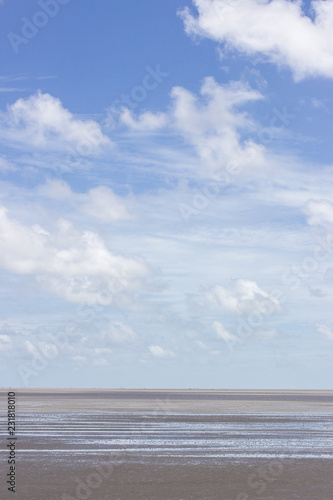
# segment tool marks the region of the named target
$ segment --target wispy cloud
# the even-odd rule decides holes
[[[107,186],[99,186],[91,189],[86,193],[77,193],[73,192],[69,184],[62,180],[49,179],[46,184],[38,187],[37,192],[40,196],[59,201],[61,203],[65,202],[72,206],[76,207],[78,211],[88,216],[106,223],[121,220],[127,220],[133,218],[126,208],[126,203],[124,199],[118,196]]]
[[[21,92],[26,91],[29,89],[14,87],[0,87],[0,92],[2,93],[17,92]]]
[[[228,343],[240,342],[240,339],[235,335],[228,331],[221,322],[217,321],[213,321],[215,322],[211,325],[216,332],[218,338]]]
[[[174,357],[174,354],[172,350],[168,349],[166,349],[158,345],[153,345],[149,346],[149,351],[152,356],[158,358],[170,358]]]
[[[14,165],[11,161],[9,161],[5,158],[4,157],[0,157],[0,172],[13,172],[18,170],[18,167]]]

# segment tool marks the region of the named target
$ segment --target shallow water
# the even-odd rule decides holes
[[[96,500],[180,500],[240,500],[288,500],[292,499],[313,500],[329,500],[333,485],[333,430],[332,395],[299,395],[295,403],[288,396],[272,394],[268,400],[280,406],[280,411],[268,411],[259,395],[247,394],[229,394],[222,403],[225,409],[221,412],[221,401],[212,393],[191,394],[183,398],[181,394],[168,392],[167,398],[159,392],[145,399],[142,392],[136,397],[117,392],[82,394],[72,397],[59,391],[55,393],[31,393],[20,396],[17,414],[18,500],[63,500],[65,493],[78,500],[78,478],[84,482],[100,464],[113,464],[112,475],[86,497]],[[2,412],[0,442],[5,443],[6,423]],[[6,464],[7,450],[3,444],[0,451],[1,465]],[[11,499],[1,484],[0,499]],[[249,402],[250,410],[244,411],[244,399]],[[293,405],[298,411],[290,411]]]
[[[221,414],[197,413],[194,418],[188,413],[165,412],[159,416],[152,412],[137,411],[129,412],[94,412],[87,411],[79,413],[64,412],[46,413],[37,416],[35,412],[21,414],[19,421],[20,453],[23,460],[36,460],[36,454],[51,454],[59,460],[68,460],[67,455],[76,456],[91,454],[124,452],[131,460],[146,461],[156,457],[168,458],[170,462],[184,459],[197,462],[202,459],[216,460],[220,459],[237,460],[244,458],[333,458],[333,415],[325,413],[270,413],[266,414],[250,413]]]

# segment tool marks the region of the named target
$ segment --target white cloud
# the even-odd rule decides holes
[[[162,348],[161,346],[155,345],[151,345],[150,347],[149,345],[149,350],[152,356],[159,358],[163,358],[174,357],[174,354],[172,350]]]
[[[329,340],[333,341],[333,330],[328,326],[324,324],[317,324],[316,327],[317,331],[321,334],[323,335]]]
[[[21,98],[7,108],[7,112],[0,114],[0,138],[8,142],[39,149],[47,149],[51,151],[71,148],[79,154],[98,152],[101,148],[112,145],[110,139],[103,134],[98,123],[92,120],[78,120],[66,109],[62,105],[60,100],[50,95],[39,92],[25,99]]]
[[[8,335],[4,334],[5,335],[0,335],[0,352],[11,350],[13,346],[12,341]]]
[[[278,332],[277,330],[273,328],[274,329],[259,329],[256,333],[257,337],[265,339],[272,339],[277,337],[278,336]]]
[[[208,346],[203,342],[199,340],[195,340],[195,344],[201,349],[208,349]]]
[[[82,364],[80,363],[84,363],[88,360],[87,359],[85,356],[77,355],[70,358],[71,359],[75,362],[78,363]]]
[[[96,358],[93,362],[93,366],[106,366],[108,365],[108,361],[104,358]]]
[[[87,194],[87,200],[82,204],[81,209],[82,212],[88,215],[104,222],[120,220],[126,219],[130,219],[131,217],[126,208],[124,203],[121,198],[113,193],[112,190],[105,186],[100,186],[95,188],[90,189]]]
[[[62,297],[70,302],[91,304],[95,303],[110,304],[115,298],[115,292],[136,289],[148,273],[148,268],[139,258],[128,258],[118,255],[111,254],[98,234],[90,231],[79,231],[72,224],[65,220],[58,221],[56,230],[52,234],[39,226],[26,226],[14,219],[9,218],[6,209],[2,207],[0,211],[0,267],[17,274],[35,275],[38,282],[51,292]]]
[[[279,311],[281,308],[281,304],[277,299],[266,292],[259,287],[256,282],[249,280],[237,279],[233,290],[217,285],[207,292],[206,293],[206,298],[210,304],[214,305],[219,310],[235,313],[239,315],[252,313],[256,311]]]
[[[167,117],[162,112],[156,115],[145,113],[135,118],[130,110],[122,111],[127,115],[126,123],[130,128],[139,129],[144,129],[143,124],[151,123],[151,130],[154,124],[159,127],[166,124],[174,131],[181,134],[194,148],[205,167],[211,171],[221,170],[228,166],[254,167],[262,166],[267,163],[264,146],[256,143],[251,140],[242,140],[242,133],[255,130],[256,125],[245,112],[240,112],[237,108],[249,102],[262,99],[262,95],[241,82],[232,82],[226,85],[219,85],[211,76],[204,79],[199,96],[181,87],[174,87],[171,92],[172,104]]]
[[[333,224],[333,204],[326,200],[310,200],[305,207],[305,213],[309,216],[308,221],[310,225],[318,225]]]
[[[113,351],[109,348],[94,348],[93,350],[94,354],[98,355],[105,354],[111,354],[112,352]]]
[[[63,201],[67,199],[73,201],[73,198],[75,198],[76,193],[74,193],[68,183],[63,180],[53,179],[48,179],[44,185],[38,187],[37,193],[45,197],[52,199]]]
[[[253,129],[255,125],[245,113],[237,112],[237,107],[250,101],[261,99],[261,94],[251,89],[246,85],[239,82],[232,82],[227,85],[218,85],[213,78],[209,77],[204,80],[201,90],[201,100],[184,88],[175,87],[172,92],[174,103],[173,114],[175,127],[195,148],[200,158],[207,167],[215,171],[222,168],[231,163],[244,166],[262,165],[264,156],[264,147],[249,140],[242,143],[241,138],[241,131]]]
[[[311,76],[318,76],[333,77],[333,0],[320,0],[312,1],[311,5],[314,16],[313,21],[303,13],[301,1],[273,0],[243,0],[239,1],[209,0],[192,0],[198,11],[198,16],[194,17],[187,6],[181,13],[187,34],[210,38],[218,42],[224,42],[229,47],[249,55],[262,54],[268,60],[281,66],[286,66],[290,68],[296,80]]]
[[[26,89],[14,87],[0,87],[0,93],[17,92],[22,92],[26,90]]]
[[[231,342],[240,342],[240,339],[235,335],[226,330],[222,323],[218,322],[219,321],[215,321],[212,325],[213,329],[216,331],[217,335],[218,338],[223,340],[228,343]]]
[[[152,131],[157,130],[166,126],[168,121],[168,117],[166,113],[160,112],[155,114],[149,111],[143,113],[136,117],[132,111],[127,108],[123,107],[120,111],[108,110],[108,116],[107,121],[112,120],[112,117],[116,114],[121,124],[125,125],[133,130],[142,131]]]
[[[17,170],[17,167],[5,158],[4,157],[0,157],[0,172],[12,172]]]
[[[33,356],[38,352],[37,348],[36,347],[30,340],[26,340],[25,342],[24,340],[24,346],[27,352]]]
[[[99,337],[104,341],[108,343],[117,344],[133,344],[138,338],[137,334],[133,330],[131,327],[119,321],[110,321],[108,326],[101,333],[100,331]]]
[[[38,193],[47,197],[62,201],[66,200],[75,205],[79,211],[89,216],[97,219],[103,222],[111,222],[119,220],[126,220],[132,218],[127,209],[124,200],[115,194],[111,189],[106,186],[100,186],[91,189],[86,193],[76,193],[72,191],[70,187],[65,181],[52,179],[47,181],[45,185],[39,187]]]

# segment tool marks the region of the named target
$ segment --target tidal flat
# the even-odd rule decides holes
[[[16,389],[16,426],[17,490],[15,495],[7,490],[6,407],[7,391],[1,390],[1,472],[0,498],[5,500],[15,498],[19,500],[244,500],[327,500],[333,496],[333,391],[168,390],[92,389]]]

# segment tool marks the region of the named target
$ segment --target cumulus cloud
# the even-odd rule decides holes
[[[9,106],[6,112],[0,114],[0,138],[9,142],[27,147],[32,147],[38,149],[47,149],[51,151],[71,148],[80,154],[84,150],[92,153],[100,151],[104,147],[112,145],[110,139],[103,134],[98,123],[92,120],[84,120],[76,119],[68,110],[64,108],[60,100],[48,94],[38,93],[25,99],[19,99],[13,104]]]
[[[333,330],[328,326],[324,324],[318,324],[317,323],[316,328],[318,332],[326,337],[326,339],[333,341]]]
[[[39,187],[38,192],[40,194],[56,200],[62,201],[66,200],[75,205],[79,211],[91,217],[99,220],[103,222],[111,222],[119,220],[126,220],[132,218],[126,207],[124,200],[115,194],[111,189],[106,186],[100,186],[91,189],[86,193],[77,193],[73,192],[68,184],[64,181],[51,179],[44,185]]]
[[[218,338],[228,343],[240,342],[240,339],[235,335],[231,333],[227,330],[226,329],[223,324],[217,321],[214,321],[212,325],[213,329],[216,331],[217,335]]]
[[[71,200],[75,199],[76,195],[72,190],[69,184],[63,180],[55,179],[48,179],[45,184],[41,185],[37,189],[38,194],[51,199],[62,201],[67,200]]]
[[[195,35],[208,38],[226,44],[227,48],[232,48],[249,55],[261,54],[269,61],[281,66],[286,66],[290,68],[296,81],[309,76],[318,76],[333,77],[333,0],[313,0],[311,4],[314,20],[304,14],[301,1],[275,0],[192,0],[199,14],[195,17],[187,6],[180,14],[184,20],[185,30],[188,35]]]
[[[105,222],[126,219],[130,219],[131,217],[126,208],[124,203],[119,196],[115,195],[112,190],[105,186],[100,186],[95,188],[90,189],[87,194],[87,199],[81,206],[81,211],[90,216]]]
[[[137,117],[136,117],[132,111],[125,107],[122,107],[120,111],[116,110],[108,110],[107,122],[114,120],[115,115],[121,124],[125,125],[133,130],[142,131],[152,131],[160,129],[164,127],[168,122],[168,118],[167,114],[162,112],[154,113],[148,111],[144,112]]]
[[[157,345],[152,345],[148,348],[151,355],[158,358],[167,358],[174,357],[174,354],[172,350],[162,348],[161,346]]]
[[[239,107],[253,101],[262,99],[262,95],[245,84],[240,82],[234,82],[224,85],[220,85],[211,77],[207,77],[204,81],[198,96],[182,87],[174,87],[171,92],[172,104],[167,116],[162,113],[156,115],[145,113],[135,118],[131,110],[123,110],[123,114],[127,117],[125,122],[128,127],[136,129],[148,129],[148,124],[157,128],[166,125],[181,135],[193,146],[205,167],[211,171],[217,171],[227,167],[238,166],[247,167],[264,165],[267,161],[264,146],[258,144],[251,140],[243,140],[242,134],[254,130],[256,125],[245,112],[238,111]]]
[[[308,223],[311,225],[324,225],[333,223],[333,204],[326,200],[310,200],[306,205],[304,210],[308,217]]]
[[[173,114],[175,127],[195,148],[203,163],[212,170],[218,170],[231,163],[238,165],[247,166],[259,165],[263,163],[264,155],[264,147],[249,140],[242,142],[241,137],[241,131],[253,129],[254,124],[245,112],[237,112],[237,107],[248,102],[262,98],[260,93],[239,82],[232,82],[227,85],[218,85],[211,76],[204,80],[201,90],[201,99],[182,87],[175,87],[171,93],[174,100]]]
[[[27,226],[9,217],[5,208],[0,207],[0,267],[17,274],[34,275],[39,283],[53,293],[71,302],[86,304],[100,303],[106,305],[112,303],[115,297],[115,292],[137,289],[142,281],[149,273],[147,266],[138,258],[127,258],[120,255],[113,255],[106,247],[99,235],[90,231],[79,231],[69,222],[65,220],[58,221],[56,230],[52,233],[37,225]]]
[[[256,282],[250,280],[238,279],[236,281],[233,289],[228,289],[221,286],[217,285],[210,290],[206,292],[206,298],[210,304],[214,306],[218,310],[234,313],[239,315],[246,314],[250,314],[257,311],[260,311],[268,313],[281,310],[281,305],[278,299],[261,289]]]

